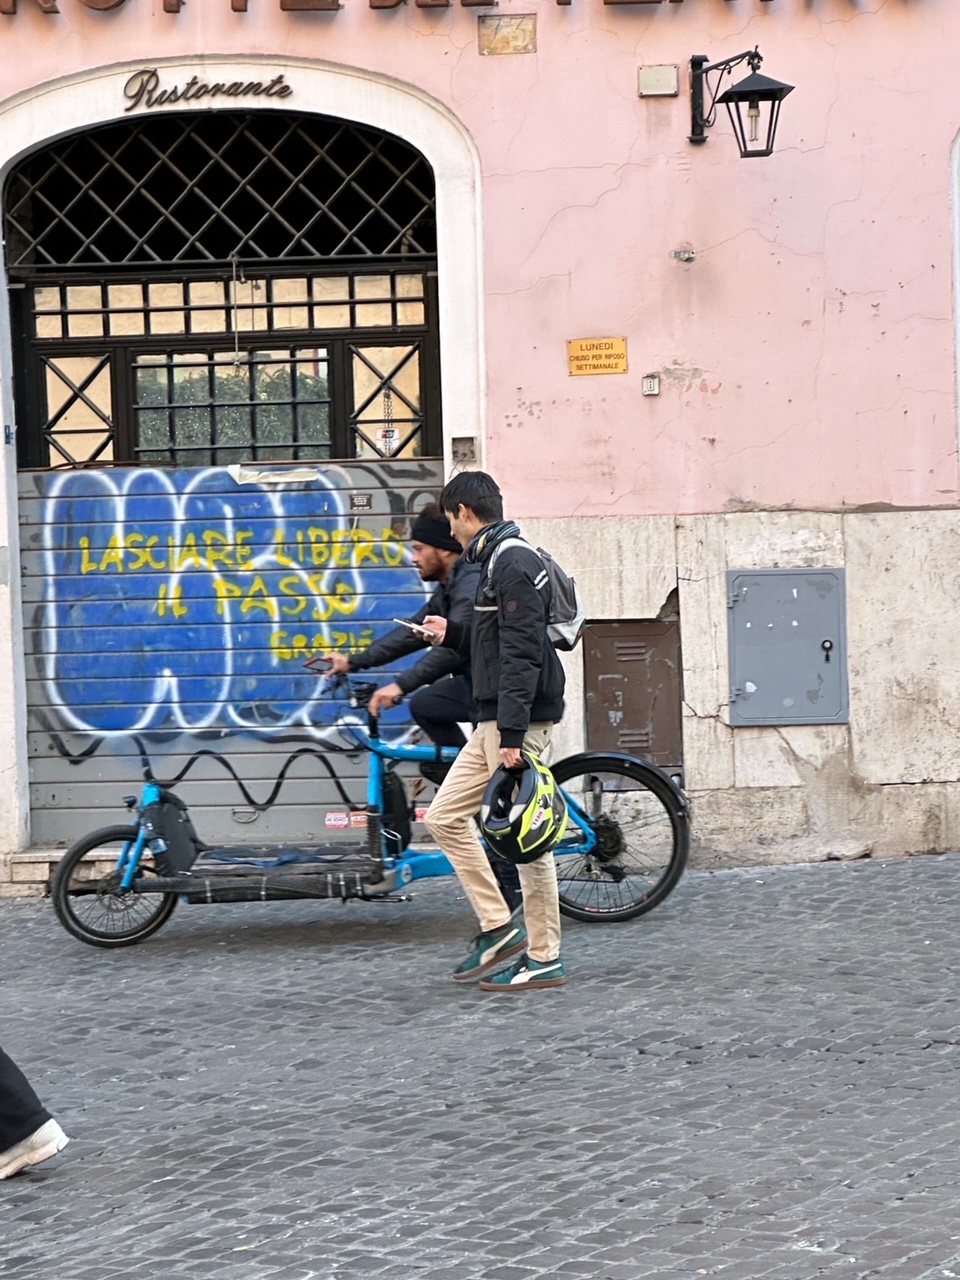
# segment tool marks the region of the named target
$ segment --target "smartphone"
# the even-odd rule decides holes
[[[415,624],[403,619],[397,618],[393,618],[394,622],[414,632],[424,638],[432,637],[437,634],[418,624]]]
[[[330,665],[330,659],[322,655],[315,655],[303,663],[304,667],[316,673],[323,674]]]

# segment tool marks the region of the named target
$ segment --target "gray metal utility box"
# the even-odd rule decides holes
[[[770,725],[844,723],[848,720],[844,569],[807,569],[727,570],[730,688],[730,724],[735,725]]]

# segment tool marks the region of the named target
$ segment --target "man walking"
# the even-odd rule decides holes
[[[437,746],[463,747],[466,739],[459,725],[474,722],[478,714],[471,687],[469,649],[432,648],[426,637],[399,625],[356,656],[332,652],[324,655],[333,673],[356,672],[383,665],[421,649],[429,650],[416,664],[400,673],[395,681],[381,686],[372,697],[368,708],[375,715],[412,692],[409,707],[412,718]],[[469,563],[461,556],[462,546],[453,536],[448,519],[436,503],[427,504],[412,522],[411,533],[411,554],[422,581],[438,583],[428,602],[408,620],[420,624],[427,615],[439,616],[469,629],[482,570],[478,563]],[[490,860],[502,898],[511,912],[522,903],[517,868],[491,851]],[[421,763],[420,774],[436,784],[442,783],[451,766],[439,760]]]
[[[558,986],[567,981],[560,951],[561,936],[556,867],[551,854],[519,867],[523,898],[524,924],[509,916],[473,824],[488,782],[500,764],[512,769],[521,763],[521,748],[541,755],[563,713],[564,672],[547,633],[549,587],[542,561],[531,547],[512,545],[496,550],[506,539],[519,537],[518,525],[503,519],[502,495],[494,480],[484,472],[468,471],[455,476],[442,491],[440,504],[469,564],[478,564],[482,571],[471,626],[428,614],[423,622],[445,647],[469,651],[474,693],[478,708],[478,726],[451,768],[425,817],[427,826],[454,867],[480,923],[473,950],[454,971],[453,978],[462,982],[478,980],[486,991],[516,991]],[[512,967],[493,973],[505,960],[519,955]]]

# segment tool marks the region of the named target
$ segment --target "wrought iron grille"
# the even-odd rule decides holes
[[[23,161],[11,174],[5,195],[5,216],[8,265],[13,276],[46,268],[225,261],[234,254],[241,259],[354,258],[436,254],[434,178],[425,158],[400,139],[342,121],[277,112],[214,112],[143,118],[73,134]]]

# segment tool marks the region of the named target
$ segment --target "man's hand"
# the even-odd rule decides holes
[[[369,708],[370,715],[379,715],[382,708],[391,707],[402,701],[404,693],[400,686],[394,682],[377,689],[370,699]]]
[[[514,747],[500,747],[500,754],[502,766],[508,769],[514,769],[521,765],[521,749]]]
[[[445,637],[447,626],[447,619],[444,617],[431,615],[424,618],[422,625],[424,629],[431,634],[425,637],[429,643],[435,646],[442,644]]]
[[[321,656],[329,663],[328,674],[346,674],[351,669],[349,656],[338,652],[330,652]]]

